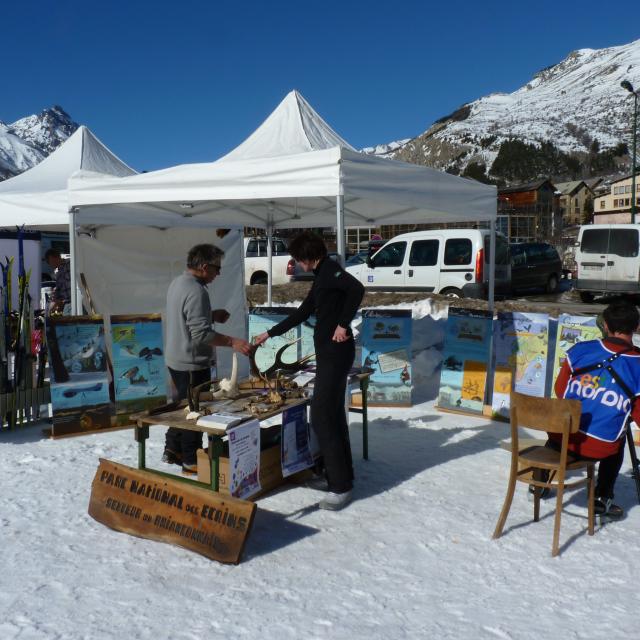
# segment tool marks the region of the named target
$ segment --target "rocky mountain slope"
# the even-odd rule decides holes
[[[631,146],[632,97],[620,85],[622,80],[628,79],[636,89],[640,89],[640,39],[627,45],[597,50],[583,49],[571,53],[560,63],[540,71],[527,84],[511,94],[493,94],[464,105],[432,124],[427,131],[403,145],[392,153],[392,157],[457,173],[478,174],[480,170],[487,177],[502,178],[501,171],[491,171],[504,144],[514,140],[520,142],[525,150],[531,145],[539,149],[545,143],[553,145],[553,153],[582,160],[590,155],[606,152],[612,157],[608,170],[615,169],[615,158],[624,155],[624,142]],[[561,161],[560,173],[572,173]]]
[[[32,115],[18,120],[11,124],[6,124],[0,121],[0,180],[9,178],[22,172],[34,166],[47,156],[77,130],[78,126],[60,106],[55,106],[37,115]]]

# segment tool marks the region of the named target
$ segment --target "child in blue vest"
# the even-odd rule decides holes
[[[623,518],[624,512],[620,506],[613,503],[614,487],[623,460],[626,429],[629,419],[640,425],[640,402],[634,402],[640,392],[640,351],[633,346],[632,339],[633,333],[637,330],[640,318],[637,308],[629,302],[621,301],[610,304],[603,312],[605,339],[580,342],[571,348],[555,383],[555,392],[558,397],[581,400],[582,412],[579,431],[570,436],[569,451],[576,459],[599,460],[595,508],[596,513],[615,519]],[[549,446],[558,449],[561,437],[557,434],[549,434]]]

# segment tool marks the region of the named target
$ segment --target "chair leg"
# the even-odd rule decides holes
[[[588,535],[594,535],[594,531],[595,513],[594,509],[595,491],[594,469],[594,465],[590,465],[587,467],[588,487]]]
[[[492,537],[495,539],[501,536],[512,502],[515,490],[517,471],[517,467],[512,464],[508,484],[507,494],[506,494],[502,509]]]
[[[540,504],[541,496],[542,492],[542,488],[534,485],[534,522],[539,522]],[[541,481],[541,474],[540,469],[533,469],[533,479],[537,481]]]
[[[557,492],[556,509],[554,527],[552,551],[552,556],[557,556],[559,552],[559,537],[563,502],[564,482],[564,476],[561,481],[557,485]]]

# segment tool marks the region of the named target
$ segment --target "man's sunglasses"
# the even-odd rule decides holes
[[[218,274],[221,272],[221,265],[216,263],[207,263],[205,266],[206,268],[211,269],[215,269]]]

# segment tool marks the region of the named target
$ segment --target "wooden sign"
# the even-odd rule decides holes
[[[252,524],[256,508],[254,503],[229,497],[176,480],[166,479],[150,472],[136,469],[101,458],[100,463],[92,484],[89,514],[99,522],[113,529],[137,536],[181,546],[214,560],[226,563],[238,564]]]

